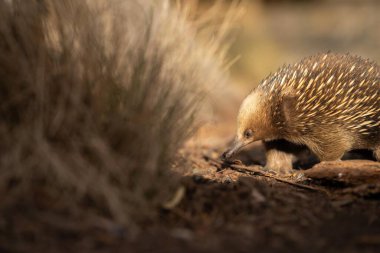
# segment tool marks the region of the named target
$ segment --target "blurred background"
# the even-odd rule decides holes
[[[233,38],[230,53],[230,58],[237,59],[231,67],[233,78],[244,90],[248,90],[255,86],[259,81],[282,65],[292,63],[306,56],[320,52],[330,51],[335,52],[356,54],[380,62],[380,1],[374,0],[258,0],[236,1],[201,0],[193,2],[198,2],[198,12],[216,3],[224,5],[224,14],[222,10],[220,15],[225,15],[229,8],[241,8],[242,12],[231,34]],[[240,3],[239,7],[236,7],[235,3]],[[181,0],[187,2],[190,0]]]
[[[380,1],[374,0],[248,0],[244,1],[222,0],[179,0],[173,1],[177,4],[193,2],[196,7],[192,9],[200,16],[211,9],[215,9],[209,16],[213,17],[210,22],[214,22],[215,31],[209,28],[214,26],[210,23],[204,33],[208,36],[219,29],[223,18],[231,14],[235,18],[228,18],[230,25],[226,43],[230,45],[227,55],[230,61],[230,70],[231,80],[228,86],[224,88],[223,95],[214,94],[213,120],[195,138],[196,142],[212,146],[223,145],[232,138],[235,130],[235,122],[237,111],[242,100],[260,81],[283,65],[294,63],[307,56],[322,52],[351,53],[380,63]]]

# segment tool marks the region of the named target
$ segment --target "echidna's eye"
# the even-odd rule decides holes
[[[253,131],[251,129],[247,129],[244,133],[244,137],[247,139],[252,137],[253,135]]]

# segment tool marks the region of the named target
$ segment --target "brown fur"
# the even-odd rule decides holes
[[[287,173],[291,172],[293,167],[293,163],[297,160],[297,156],[301,155],[303,152],[308,151],[306,147],[302,145],[297,145],[289,142],[285,140],[279,139],[281,140],[264,141],[264,146],[266,150],[266,157],[267,161],[265,169],[270,170],[274,170],[283,173]]]
[[[355,56],[334,54],[320,54],[304,59],[300,62],[291,66],[285,66],[267,78],[246,98],[241,107],[238,118],[238,124],[237,141],[248,143],[257,140],[269,140],[284,139],[293,143],[305,145],[317,155],[319,159],[323,161],[340,159],[346,151],[354,149],[368,149],[373,150],[378,161],[380,156],[380,69],[376,63]],[[249,138],[243,137],[246,129],[250,129],[255,133]],[[268,164],[276,163],[269,160]]]
[[[374,151],[374,155],[377,161],[380,161],[380,148],[378,148]]]

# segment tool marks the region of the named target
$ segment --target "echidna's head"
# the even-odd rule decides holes
[[[223,159],[228,159],[232,156],[243,147],[255,141],[265,139],[272,138],[272,129],[270,117],[270,112],[266,102],[266,98],[264,93],[261,90],[257,89],[250,94],[246,97],[241,106],[239,112],[237,122],[237,131],[233,145],[223,155]]]

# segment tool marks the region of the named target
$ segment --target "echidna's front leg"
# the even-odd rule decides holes
[[[265,169],[275,171],[284,174],[293,172],[293,163],[295,160],[297,155],[300,151],[306,149],[304,148],[284,140],[274,140],[272,141],[264,141],[264,145],[266,150],[266,164]]]
[[[380,147],[376,149],[375,148],[374,153],[375,159],[380,162]]]
[[[293,169],[293,165],[294,155],[281,151],[275,149],[271,149],[266,151],[266,161],[265,170],[272,170],[280,173],[285,174],[291,173]]]

